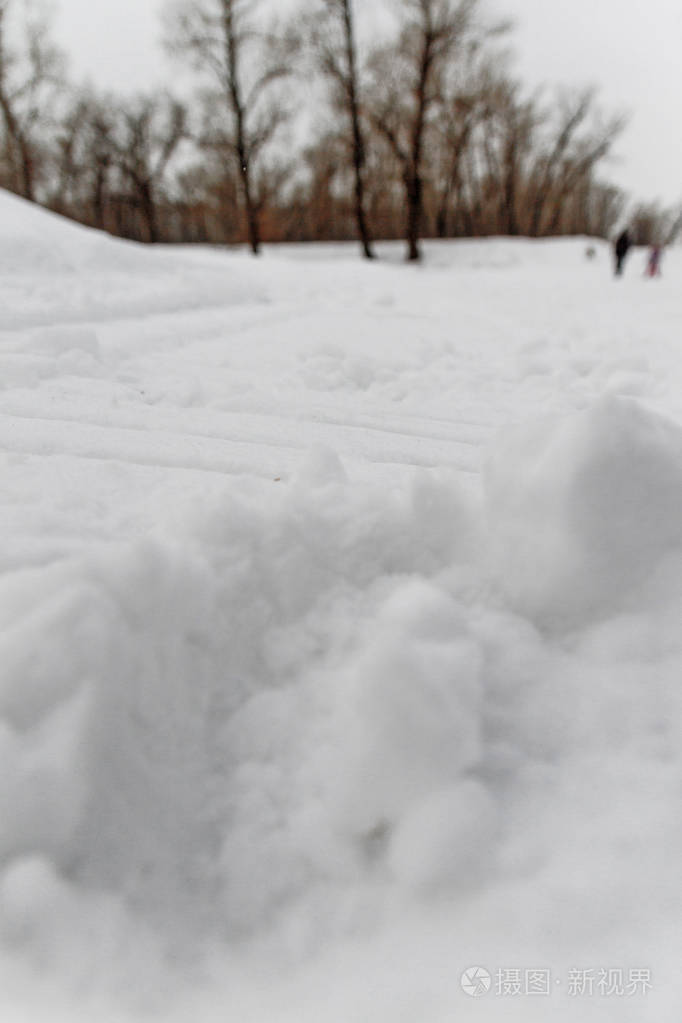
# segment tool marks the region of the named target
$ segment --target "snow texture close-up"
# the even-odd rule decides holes
[[[406,265],[398,244],[379,245],[380,260],[365,264],[354,245],[279,246],[254,261],[242,250],[139,246],[78,227],[2,191],[0,198],[0,467],[0,1019],[4,1022],[439,1023],[455,1020],[674,1022],[679,1018],[682,923],[682,450],[681,253],[668,251],[660,280],[644,279],[645,252],[633,251],[622,279],[613,277],[608,244],[581,239],[427,242],[422,266]]]

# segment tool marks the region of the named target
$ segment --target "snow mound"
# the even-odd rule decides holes
[[[535,619],[576,622],[588,606],[605,613],[682,541],[677,511],[682,493],[682,442],[678,428],[628,401],[610,398],[577,415],[517,431],[492,457],[487,482],[489,534],[479,528],[475,501],[449,473],[420,471],[401,485],[355,484],[334,451],[313,447],[291,482],[233,481],[218,503],[180,506],[150,535],[47,567],[8,572],[0,580],[0,924],[55,954],[63,941],[58,921],[86,920],[91,930],[126,935],[130,913],[146,927],[185,943],[213,935],[231,942],[273,934],[303,954],[331,935],[352,933],[369,914],[381,918],[382,891],[407,899],[463,898],[491,879],[524,870],[540,823],[544,793],[563,782],[549,778],[547,765],[591,758],[595,714],[612,721],[622,694],[600,681],[597,711],[589,691],[602,673],[600,645],[622,643],[623,628],[590,638],[582,662],[558,657],[531,622],[492,605],[484,572],[490,559],[511,603]],[[26,899],[31,886],[55,911],[53,929],[36,936],[39,906]],[[509,802],[523,808],[518,827],[509,819]],[[579,693],[590,714],[572,720]]]
[[[206,306],[211,307],[264,301],[264,291],[253,274],[240,267],[227,268],[210,249],[146,245],[124,240],[78,224],[0,189],[0,219],[4,227],[0,239],[0,271],[4,284],[0,329],[15,329],[21,327],[113,319]],[[64,339],[53,336],[53,342],[63,345]]]
[[[534,618],[548,623],[577,622],[618,607],[650,576],[668,554],[682,545],[682,428],[627,398],[605,397],[586,410],[567,417],[537,422],[512,430],[495,451],[488,465],[486,485],[492,564],[503,589],[514,606]]]
[[[498,811],[487,788],[477,780],[465,779],[452,787],[431,793],[402,819],[391,842],[389,861],[393,873],[406,886],[422,889],[458,887],[470,889],[481,873],[494,842],[498,819]]]
[[[166,928],[234,935],[257,932],[301,900],[325,896],[333,920],[346,914],[342,899],[329,893],[365,876],[370,861],[392,862],[398,882],[417,888],[449,883],[454,867],[445,868],[447,843],[461,843],[463,864],[490,835],[490,806],[466,834],[444,824],[448,809],[470,805],[474,796],[459,785],[479,757],[479,655],[457,603],[430,575],[443,564],[464,562],[472,527],[466,500],[452,481],[423,473],[408,487],[387,496],[381,487],[354,488],[335,454],[315,448],[291,484],[246,484],[210,511],[180,513],[165,532],[67,564],[6,574],[0,581],[0,749],[1,866],[49,861],[67,883],[118,896],[144,918]],[[449,785],[453,790],[435,803],[421,847],[433,845],[429,870],[413,864],[420,803]],[[388,851],[394,829],[399,829],[394,850]]]
[[[26,1020],[18,1005],[41,1004],[31,1019],[308,1021],[434,1021],[468,1014],[460,972],[476,962],[490,970],[547,966],[564,987],[571,966],[652,966],[656,985],[649,1000],[552,997],[556,1018],[673,1019],[678,970],[682,687],[682,575],[680,430],[630,400],[593,400],[606,391],[642,396],[681,421],[677,323],[681,296],[674,277],[606,286],[607,246],[588,264],[579,241],[426,243],[424,268],[406,267],[397,242],[370,268],[358,261],[355,246],[282,248],[258,261],[236,252],[137,246],[92,232],[0,193],[7,231],[0,322],[4,554],[0,582],[0,1017]],[[479,476],[482,448],[499,428],[547,408],[585,410],[508,432],[491,455],[484,491]],[[491,990],[483,1015],[527,1020],[547,1016],[547,1000],[500,998]],[[58,1014],[71,992],[79,1009]]]
[[[144,250],[140,246],[114,238],[76,223],[6,191],[0,189],[0,213],[3,225],[2,242],[0,246],[0,270],[4,275],[29,272],[38,275],[49,275],[86,269],[94,264],[125,267],[127,259],[135,265],[136,257]]]

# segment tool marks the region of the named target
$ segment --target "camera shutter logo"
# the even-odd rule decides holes
[[[460,980],[461,987],[465,994],[471,997],[481,997],[488,993],[491,987],[492,980],[489,971],[483,967],[477,966],[466,968],[462,974]]]

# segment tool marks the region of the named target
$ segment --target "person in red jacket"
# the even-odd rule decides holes
[[[660,275],[660,263],[662,251],[661,246],[657,245],[652,245],[649,252],[646,270],[645,272],[647,277],[655,277]]]

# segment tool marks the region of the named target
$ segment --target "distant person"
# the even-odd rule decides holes
[[[619,235],[616,240],[614,248],[615,262],[615,272],[616,276],[622,275],[625,259],[631,246],[631,240],[628,230],[624,229]]]
[[[660,264],[662,252],[662,247],[658,245],[652,245],[649,252],[645,274],[649,277],[656,277],[660,275]]]

